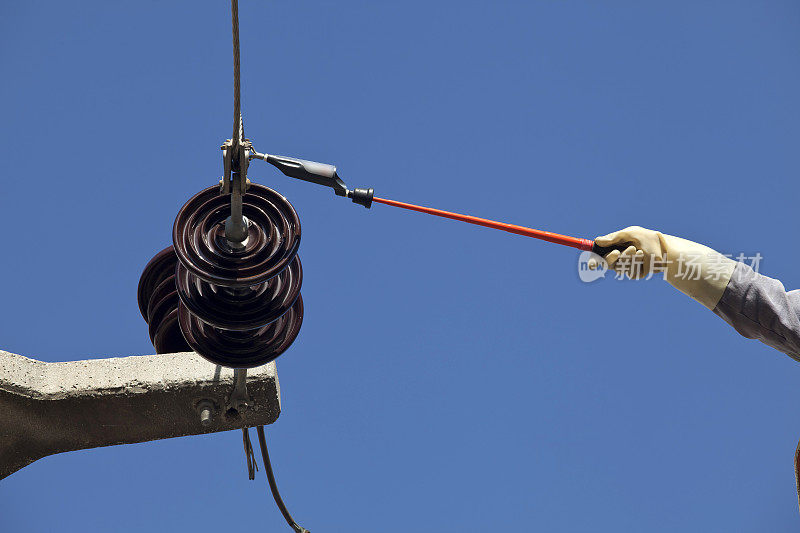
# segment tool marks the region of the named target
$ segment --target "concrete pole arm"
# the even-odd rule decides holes
[[[192,352],[63,362],[42,362],[0,350],[0,479],[45,456],[68,451],[238,429],[274,423],[280,412],[280,393],[275,363],[248,370],[247,377],[248,407],[241,412],[230,407],[230,398],[234,383],[234,371],[208,362]]]

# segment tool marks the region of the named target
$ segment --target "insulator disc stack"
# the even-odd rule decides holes
[[[240,250],[230,246],[225,235],[225,221],[230,213],[230,195],[220,195],[218,187],[211,187],[202,191],[189,200],[178,213],[173,229],[173,242],[178,264],[175,273],[175,282],[178,299],[178,322],[184,338],[192,349],[210,361],[227,367],[246,368],[262,365],[276,358],[288,348],[296,338],[302,324],[303,307],[301,294],[302,268],[297,253],[301,235],[299,218],[291,204],[281,195],[266,187],[252,183],[243,198],[242,212],[248,223],[247,237]]]
[[[177,263],[177,257],[171,245],[154,256],[146,266],[140,280],[138,288],[138,302],[140,311],[149,327],[149,336],[157,353],[171,353],[191,351],[182,334],[178,322],[178,311],[179,301],[175,280],[175,274]]]

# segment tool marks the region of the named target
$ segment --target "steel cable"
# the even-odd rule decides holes
[[[243,121],[241,113],[240,90],[240,52],[238,6],[238,0],[231,0],[234,73],[234,123],[232,141],[234,151],[244,139],[243,126]],[[282,499],[278,490],[268,453],[263,425],[256,427],[264,465],[268,480],[269,486],[276,504],[290,527],[297,533],[309,533],[309,531],[297,524],[291,516]],[[249,440],[249,435],[246,428],[243,431],[244,443],[248,461],[248,468],[250,479],[254,478],[253,468],[256,462],[250,462],[254,455]]]
[[[239,31],[238,0],[231,0],[232,27],[233,45],[234,86],[234,100],[233,131],[232,140],[235,148],[243,137],[241,130],[242,125],[241,115],[240,92],[240,52]]]

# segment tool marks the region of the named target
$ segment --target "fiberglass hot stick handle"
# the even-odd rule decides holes
[[[415,205],[375,197],[373,202],[402,208],[451,219],[509,232],[587,251],[593,250],[596,245],[593,240],[573,237],[496,221]]]
[[[629,244],[619,244],[608,247],[599,246],[592,240],[568,236],[451,212],[385,199],[373,197],[373,189],[359,189],[349,190],[338,175],[335,166],[291,157],[257,153],[253,150],[251,157],[261,159],[275,166],[287,176],[322,185],[332,187],[336,195],[350,197],[353,202],[368,208],[374,202],[483,226],[575,248],[586,251],[591,251],[603,257],[615,249],[623,252]]]

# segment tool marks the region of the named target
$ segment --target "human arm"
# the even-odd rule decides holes
[[[600,246],[608,246],[624,243],[631,244],[623,251],[612,251],[605,258],[610,268],[627,270],[630,278],[640,278],[660,268],[667,282],[713,311],[745,337],[758,340],[800,361],[800,290],[786,291],[781,281],[756,273],[751,267],[733,260],[708,247],[688,240],[639,227],[634,226],[595,239]]]

